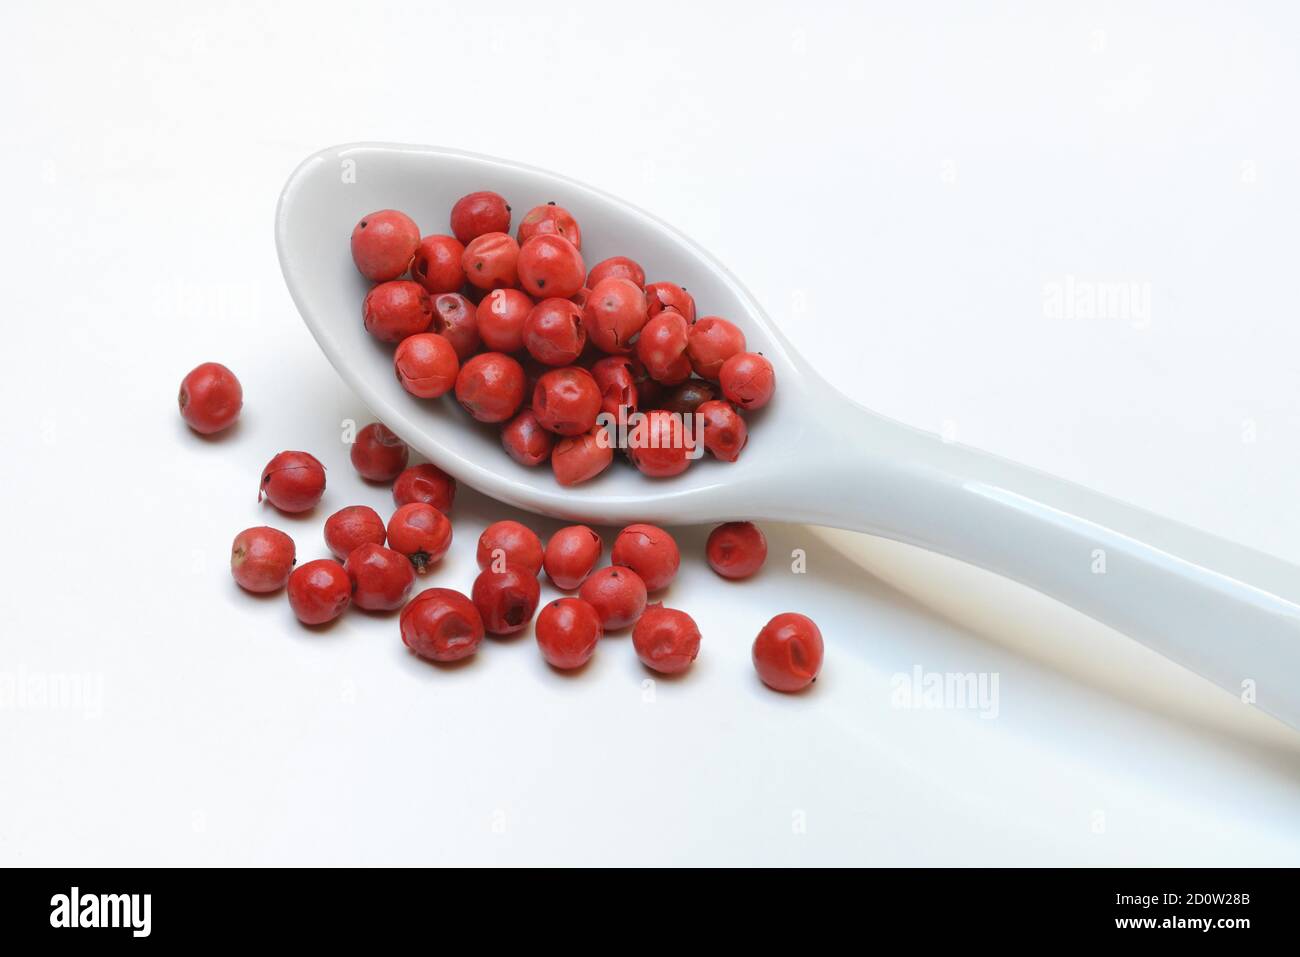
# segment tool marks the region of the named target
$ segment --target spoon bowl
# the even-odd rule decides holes
[[[568,178],[512,162],[441,148],[354,143],[324,150],[304,160],[285,185],[276,214],[277,249],[286,283],[298,309],[329,360],[378,418],[442,469],[495,499],[550,516],[612,525],[637,521],[683,524],[745,519],[805,522],[879,534],[970,562],[1035,588],[1147,644],[1264,711],[1300,728],[1300,570],[1289,563],[1041,473],[885,419],[839,394],[801,360],[760,305],[722,265],[675,229],[627,203]],[[348,236],[361,216],[384,207],[404,210],[429,233],[445,230],[452,204],[466,192],[493,189],[513,202],[516,221],[529,208],[552,200],[569,209],[582,224],[587,265],[616,254],[640,261],[651,280],[673,280],[693,293],[701,315],[719,314],[741,327],[752,351],[762,352],[774,365],[777,387],[770,405],[750,417],[750,441],[737,463],[720,463],[705,456],[674,478],[652,479],[617,464],[592,481],[570,489],[559,486],[548,468],[525,469],[503,453],[497,428],[474,423],[452,400],[423,401],[406,394],[394,375],[391,349],[370,337],[360,319],[367,284],[351,263]]]

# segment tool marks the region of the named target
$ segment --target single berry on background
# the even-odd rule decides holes
[[[256,593],[267,593],[276,591],[283,587],[288,581],[296,560],[296,549],[292,538],[283,532],[273,528],[262,526],[243,530],[234,539],[231,551],[231,572],[236,582],[245,590]]]
[[[296,568],[289,578],[287,592],[291,608],[300,622],[309,625],[323,624],[338,618],[351,603],[352,593],[351,580],[343,566],[337,561],[330,559],[318,559]]]
[[[824,646],[820,630],[810,618],[796,613],[786,613],[775,616],[759,633],[752,648],[752,659],[761,681],[775,690],[786,692],[800,691],[816,680],[823,664]]]
[[[767,543],[763,532],[753,522],[732,522],[717,526],[709,535],[706,545],[706,557],[711,568],[722,577],[735,580],[747,578],[759,571],[765,562],[767,554]]]
[[[432,463],[425,463],[406,468],[396,479],[393,486],[393,500],[398,507],[415,502],[421,502],[432,505],[450,516],[456,492],[456,480]]]
[[[215,434],[231,426],[239,417],[243,400],[242,386],[233,372],[223,365],[213,362],[207,362],[198,366],[185,376],[179,390],[178,400],[181,416],[190,428],[201,434]]]
[[[578,598],[567,597],[555,600],[544,607],[538,616],[535,628],[536,640],[543,656],[550,665],[560,670],[572,670],[582,667],[591,658],[603,633],[598,613],[590,604]]]
[[[415,654],[422,658],[443,663],[457,661],[473,655],[479,648],[485,633],[484,623],[474,603],[461,592],[445,588],[429,588],[417,594],[403,610],[400,619],[400,630],[403,643]]]
[[[284,451],[275,456],[262,471],[258,498],[260,502],[264,497],[279,510],[288,513],[298,513],[310,510],[321,500],[326,486],[325,470],[319,461],[309,454],[301,451]]]
[[[678,674],[687,670],[698,655],[701,637],[698,627],[689,615],[679,610],[667,608],[657,603],[648,607],[640,617],[633,630],[633,644],[638,657],[646,667],[663,674]]]
[[[384,425],[376,422],[366,426],[357,433],[350,455],[353,466],[362,477],[370,481],[381,482],[392,482],[406,467],[409,457],[409,450],[406,443]]]

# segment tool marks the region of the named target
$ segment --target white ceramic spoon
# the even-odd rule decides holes
[[[797,355],[758,303],[721,264],[672,227],[609,195],[551,172],[448,149],[378,144],[352,144],[323,150],[304,161],[286,183],[277,208],[276,239],[283,275],[302,316],[328,358],[376,416],[432,461],[460,480],[499,500],[553,517],[601,523],[699,523],[746,519],[808,523],[857,530],[921,546],[1015,579],[1133,637],[1292,725],[1300,728],[1300,568],[1039,472],[886,420],[839,394]],[[446,232],[449,208],[463,193],[496,190],[512,202],[516,219],[534,205],[553,200],[570,209],[582,225],[586,263],[623,253],[641,262],[649,278],[673,280],[692,291],[701,312],[731,318],[774,364],[778,389],[769,407],[751,417],[750,444],[734,465],[702,458],[680,477],[655,481],[618,464],[597,479],[571,490],[557,486],[549,469],[520,467],[503,453],[496,429],[475,424],[450,400],[416,401],[396,382],[389,348],[364,332],[359,310],[367,285],[351,264],[348,238],[358,218],[376,209],[398,208],[413,216],[427,233]]]

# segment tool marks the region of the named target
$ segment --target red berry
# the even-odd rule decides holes
[[[552,535],[545,548],[543,566],[549,579],[559,589],[569,591],[578,588],[595,567],[603,550],[603,542],[591,528],[581,525],[573,525],[561,529]]]
[[[706,546],[706,554],[709,565],[720,576],[734,580],[748,578],[757,572],[764,564],[767,554],[767,542],[763,533],[753,522],[733,522],[720,525],[710,533]]]
[[[444,588],[431,588],[421,592],[404,608],[400,617],[400,627],[403,643],[413,652],[423,658],[440,662],[450,662],[466,658],[476,652],[484,637],[484,623],[474,604],[461,592]]]
[[[464,246],[452,236],[434,235],[422,239],[413,258],[410,269],[411,277],[432,295],[459,291],[466,282],[462,261]]]
[[[525,409],[516,416],[502,429],[501,436],[503,446],[512,459],[527,467],[535,467],[550,459],[555,439],[553,434],[542,426],[532,409]]]
[[[436,466],[427,463],[409,467],[398,476],[393,485],[393,496],[395,503],[398,507],[415,502],[421,502],[432,505],[444,513],[449,515],[452,509],[456,491],[456,480]]]
[[[685,671],[698,655],[701,637],[698,627],[690,616],[680,610],[665,608],[659,603],[647,608],[637,622],[633,632],[633,644],[638,657],[646,667],[663,674],[677,674]]]
[[[341,561],[346,559],[352,551],[364,544],[383,545],[386,540],[385,524],[377,512],[368,506],[350,506],[337,511],[326,520],[324,527],[324,538],[329,551]]]
[[[592,267],[587,277],[586,286],[593,289],[603,280],[609,278],[620,278],[629,280],[643,290],[645,285],[645,273],[642,267],[631,258],[620,256],[616,256],[604,260]]]
[[[384,342],[396,343],[409,336],[427,331],[433,319],[433,307],[427,292],[417,283],[406,280],[393,280],[373,287],[367,294],[363,303],[363,317],[365,328],[374,336]]]
[[[608,631],[623,628],[635,623],[645,609],[647,602],[647,589],[640,576],[629,568],[613,565],[594,572],[584,581],[579,591],[579,597],[596,609],[604,630]]]
[[[278,590],[286,584],[294,567],[296,551],[292,538],[283,532],[273,528],[263,526],[246,529],[237,535],[233,543],[231,553],[231,571],[235,581],[243,588],[254,593],[266,593]]]
[[[561,437],[551,452],[551,462],[554,475],[560,485],[568,487],[583,483],[601,473],[611,465],[613,460],[613,449],[608,438],[608,433],[604,427],[598,425],[590,432],[582,435]]]
[[[610,354],[626,354],[631,352],[633,342],[646,324],[649,317],[645,295],[635,283],[626,278],[608,277],[592,287],[583,308],[583,317],[588,336],[597,347]]]
[[[389,548],[373,544],[363,544],[349,554],[344,566],[353,584],[353,602],[360,608],[372,611],[390,611],[401,607],[406,601],[415,583],[415,571],[410,561],[403,555]]]
[[[259,492],[259,502],[264,497],[280,510],[289,513],[305,512],[314,507],[322,498],[326,483],[325,469],[320,462],[308,453],[297,451],[286,451],[278,454],[263,468]]]
[[[716,398],[716,388],[706,381],[699,379],[690,379],[668,389],[659,401],[660,408],[666,411],[685,414],[696,412],[701,405]]]
[[[476,420],[489,423],[505,421],[513,416],[524,401],[525,379],[522,367],[515,359],[501,353],[488,352],[474,356],[462,365],[456,383],[455,392],[457,400]]]
[[[767,404],[773,394],[775,383],[773,366],[765,357],[756,353],[738,353],[725,361],[720,370],[720,383],[725,397],[734,404],[746,410],[756,410]]]
[[[816,624],[804,615],[793,613],[783,613],[771,619],[758,635],[752,648],[752,660],[761,680],[770,687],[778,691],[793,692],[801,690],[816,680],[823,663],[824,648],[822,636]]]
[[[529,313],[523,329],[523,342],[529,353],[539,361],[551,366],[564,366],[573,363],[581,355],[586,344],[586,332],[579,307],[568,299],[550,298],[537,303]]]
[[[511,209],[503,197],[494,192],[481,191],[469,194],[459,199],[452,208],[450,220],[451,229],[457,239],[464,244],[484,234],[497,232],[504,233],[509,232]]]
[[[716,316],[708,316],[700,319],[689,329],[687,354],[695,373],[705,379],[717,380],[723,363],[732,356],[745,351],[746,341],[743,332],[731,322]]]
[[[472,591],[472,599],[489,633],[500,635],[511,634],[526,628],[536,611],[540,596],[540,585],[536,575],[518,567],[510,566],[500,573],[489,568],[481,572],[475,580]]]
[[[515,289],[497,289],[486,294],[477,307],[476,317],[479,335],[488,349],[506,353],[518,352],[523,348],[525,323],[534,305],[532,298],[522,291]]]
[[[451,343],[461,363],[479,351],[480,337],[477,326],[476,307],[467,297],[459,293],[443,293],[432,299],[432,322],[430,331],[441,335]]]
[[[686,354],[688,342],[689,327],[684,319],[676,312],[663,312],[648,321],[642,330],[636,344],[637,355],[652,378],[662,383],[670,385],[684,381],[691,374],[691,366]]]
[[[400,506],[390,519],[386,529],[389,548],[407,557],[418,573],[423,573],[433,564],[441,560],[450,547],[453,535],[452,524],[443,512],[431,505],[420,502]]]
[[[549,203],[532,208],[522,219],[517,235],[518,242],[521,246],[534,237],[544,235],[558,235],[569,242],[580,251],[582,243],[581,231],[577,222],[567,210],[553,203]]]
[[[359,431],[351,448],[351,461],[357,471],[364,479],[377,482],[392,482],[406,467],[409,456],[409,448],[396,434],[380,423],[371,423]]]
[[[697,415],[703,418],[703,443],[705,448],[720,461],[733,462],[737,460],[747,441],[747,427],[744,421],[729,402],[715,400],[702,403],[696,411]]]
[[[591,374],[578,366],[548,371],[537,380],[532,397],[532,409],[542,427],[558,434],[568,436],[583,434],[591,431],[601,410],[602,400],[600,390]]]
[[[331,559],[321,559],[309,562],[298,568],[290,575],[288,582],[288,596],[291,608],[300,622],[309,625],[318,625],[337,619],[351,603],[352,589],[351,580],[343,566],[338,562]]]
[[[628,455],[633,464],[644,474],[651,477],[670,477],[685,471],[691,463],[696,441],[693,431],[686,426],[682,415],[661,410],[652,410],[641,417],[630,431],[628,437]]]
[[[518,285],[517,266],[519,247],[513,238],[503,232],[490,232],[474,239],[467,244],[462,259],[462,263],[468,282],[477,288],[487,290]]]
[[[584,308],[590,294],[590,289],[585,286],[569,297],[580,309]]]
[[[690,324],[695,323],[696,311],[694,299],[684,288],[670,282],[657,282],[644,287],[649,314],[653,317],[666,310],[678,312]]]
[[[370,281],[381,282],[395,279],[405,273],[420,242],[419,226],[408,216],[395,210],[382,210],[370,214],[360,220],[351,235],[351,251],[353,260],[360,272]]]
[[[504,572],[508,566],[525,569],[535,576],[542,570],[544,552],[542,544],[538,536],[526,526],[513,520],[502,520],[488,526],[480,536],[477,547],[477,562],[480,569]]]
[[[581,254],[575,246],[560,235],[539,233],[521,244],[517,262],[518,281],[525,291],[536,297],[569,297],[579,292],[584,286],[585,267]]]
[[[226,429],[236,421],[242,408],[242,387],[233,372],[220,363],[208,362],[198,366],[185,376],[180,387],[178,399],[181,416],[191,428],[202,434],[212,434]]]
[[[663,589],[674,579],[680,565],[680,552],[674,539],[664,529],[648,524],[632,524],[623,529],[616,539],[611,554],[611,564],[629,567],[642,578],[648,591],[653,592]]]
[[[420,398],[438,398],[453,389],[459,369],[459,359],[453,346],[444,336],[433,333],[422,333],[405,338],[398,344],[394,357],[394,366],[398,380],[409,393]]]
[[[568,597],[555,600],[544,607],[538,616],[535,631],[537,642],[545,660],[555,668],[569,670],[581,667],[590,659],[603,633],[598,613],[589,603],[577,598]]]
[[[637,370],[643,371],[638,360],[625,356],[609,356],[593,363],[590,372],[600,391],[602,399],[601,411],[617,419],[624,418],[638,408],[638,391],[636,385]]]

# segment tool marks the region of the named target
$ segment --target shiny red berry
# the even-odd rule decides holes
[[[444,513],[450,515],[456,492],[456,480],[433,464],[426,463],[409,467],[398,476],[393,485],[393,500],[398,507],[415,502],[421,502],[432,505]]]
[[[471,656],[477,651],[483,639],[485,631],[481,616],[472,601],[460,592],[444,588],[431,588],[418,593],[403,610],[400,619],[400,629],[403,642],[412,652],[423,658],[439,662],[452,662]]]
[[[585,277],[585,266],[580,252],[571,242],[557,234],[537,234],[521,244],[517,261],[518,282],[526,292],[535,297],[571,297],[583,288]]]
[[[535,467],[550,459],[555,441],[555,435],[542,426],[532,409],[526,409],[517,415],[502,429],[501,436],[503,446],[512,459],[527,467]]]
[[[613,354],[626,354],[632,351],[634,342],[649,319],[645,295],[635,283],[627,278],[607,277],[591,288],[582,312],[585,327],[592,343],[605,352]]]
[[[727,359],[721,367],[719,377],[724,396],[731,402],[745,410],[757,410],[767,404],[773,394],[775,385],[774,370],[770,362],[764,357],[756,353],[739,353]]]
[[[461,261],[469,284],[483,290],[518,286],[517,264],[519,253],[519,247],[515,240],[504,232],[492,232],[477,237],[467,244]]]
[[[757,636],[752,649],[752,660],[761,680],[776,691],[795,692],[803,689],[816,680],[823,664],[824,648],[822,636],[816,624],[806,616],[795,613],[784,613],[772,618]]]
[[[696,375],[706,379],[717,380],[723,363],[729,358],[746,350],[746,340],[742,331],[731,322],[716,316],[708,316],[700,319],[689,328],[687,354]]]
[[[605,631],[621,629],[635,623],[647,606],[647,590],[642,578],[629,568],[613,565],[594,571],[581,585],[579,597],[595,607]]]
[[[433,298],[430,331],[443,336],[453,347],[459,359],[463,363],[477,352],[480,346],[480,336],[478,331],[476,307],[466,296],[459,293],[444,293]]]
[[[476,316],[479,335],[487,349],[507,353],[519,352],[524,346],[524,327],[529,314],[535,305],[533,299],[524,292],[517,289],[497,289],[487,293],[477,306]]]
[[[601,411],[617,419],[624,418],[638,408],[638,394],[635,369],[640,367],[639,361],[627,356],[609,356],[593,363],[590,372],[600,391],[602,400]]]
[[[350,506],[337,511],[326,520],[324,527],[324,540],[330,552],[341,561],[345,561],[352,551],[364,544],[384,545],[386,538],[385,523],[375,510],[367,506]]]
[[[763,532],[753,522],[732,522],[717,526],[709,535],[706,545],[706,557],[711,568],[722,577],[736,580],[750,577],[762,568],[767,556],[767,543]]]
[[[634,648],[641,662],[650,669],[665,674],[678,674],[687,670],[698,655],[701,637],[698,627],[692,618],[684,612],[654,604],[647,608],[637,622],[632,635]]]
[[[193,430],[202,434],[213,434],[228,428],[237,420],[242,408],[243,392],[238,379],[226,366],[214,362],[207,362],[198,366],[186,375],[181,384],[178,397],[180,413],[184,420]]]
[[[398,436],[381,423],[371,423],[358,432],[352,446],[350,455],[353,466],[364,479],[377,482],[391,482],[406,468],[409,457],[409,448]]]
[[[689,326],[677,312],[663,312],[648,321],[642,330],[636,344],[636,353],[651,377],[662,383],[670,385],[686,380],[691,372],[691,366],[686,354],[688,343]]]
[[[504,421],[512,417],[524,401],[525,379],[523,369],[516,360],[504,354],[488,352],[477,355],[463,364],[458,375],[455,390],[457,400],[478,421],[491,423]]]
[[[352,551],[347,558],[344,566],[353,584],[353,602],[360,608],[372,611],[389,611],[398,609],[405,603],[415,583],[415,571],[407,557],[391,549],[373,544],[364,544]]]
[[[682,415],[662,410],[652,410],[642,416],[628,434],[628,455],[633,464],[645,475],[656,478],[675,476],[686,470],[692,462],[696,442],[694,430],[690,428]]]
[[[431,294],[437,294],[459,291],[466,282],[462,261],[465,246],[452,236],[432,235],[422,239],[415,252],[410,268],[411,277]]]
[[[406,391],[419,398],[438,398],[454,388],[459,369],[459,357],[448,339],[441,335],[433,333],[422,333],[405,338],[398,344],[394,357],[394,367],[398,380]]]
[[[298,568],[289,576],[287,592],[291,608],[300,622],[309,625],[323,624],[339,617],[351,603],[352,595],[351,580],[343,566],[338,562],[331,559],[320,559],[309,562]]]
[[[536,639],[544,659],[555,668],[569,670],[580,668],[591,658],[603,633],[598,613],[589,603],[577,598],[568,597],[555,600],[543,608],[537,619],[535,630]]]
[[[511,208],[500,194],[489,191],[479,191],[461,197],[452,207],[450,221],[452,232],[462,244],[467,244],[477,237],[489,233],[508,233],[510,225]]]
[[[675,578],[680,564],[680,554],[677,544],[671,535],[661,528],[647,524],[632,524],[623,529],[616,539],[611,554],[611,564],[629,567],[642,578],[648,591],[653,592],[663,589]]]
[[[568,367],[548,372],[541,376],[535,386],[532,398],[532,409],[542,427],[561,435],[570,436],[588,433],[594,426],[602,405],[601,392],[592,375],[586,370],[579,367]]]
[[[653,317],[666,310],[678,312],[689,325],[696,321],[696,311],[694,299],[684,288],[670,282],[658,282],[645,286],[645,292],[649,314]]]
[[[483,570],[475,580],[472,591],[472,599],[489,633],[500,635],[512,634],[526,628],[536,611],[540,596],[540,585],[536,575],[516,566],[509,566],[503,571]]]
[[[565,209],[553,203],[533,207],[521,220],[517,236],[518,241],[521,246],[534,237],[544,235],[554,235],[564,238],[580,251],[582,243],[581,230],[575,218]]]
[[[275,456],[262,471],[259,493],[259,502],[264,497],[279,510],[289,513],[305,512],[314,507],[322,498],[326,484],[325,470],[319,461],[308,453],[297,451],[284,451]]]
[[[548,366],[564,366],[575,362],[582,353],[586,343],[587,334],[582,319],[582,312],[577,305],[567,299],[549,298],[537,303],[530,312],[523,329],[523,344],[534,358]]]
[[[543,566],[549,579],[557,588],[567,591],[577,589],[596,566],[603,550],[603,542],[591,528],[583,525],[573,525],[561,529],[552,535],[545,548]]]
[[[427,292],[419,284],[406,280],[393,280],[373,287],[367,294],[363,302],[363,317],[365,328],[378,339],[385,342],[396,343],[409,336],[424,332],[429,328],[433,320],[433,307]]]
[[[701,404],[695,413],[703,419],[703,443],[706,450],[719,460],[729,462],[736,461],[747,442],[747,425],[731,404],[725,401],[713,400]]]
[[[598,425],[589,432],[581,435],[563,437],[555,445],[551,453],[551,463],[554,475],[560,485],[570,487],[588,481],[606,470],[613,462],[613,451],[606,428]]]
[[[587,277],[586,284],[588,288],[594,289],[598,283],[607,278],[620,278],[629,280],[643,290],[645,285],[645,271],[636,261],[620,255],[603,260],[592,267]]]
[[[407,557],[418,573],[424,573],[431,566],[442,559],[450,547],[453,536],[452,524],[445,514],[432,505],[416,502],[399,507],[390,519],[386,529],[389,548]]]
[[[292,538],[283,532],[273,528],[263,526],[245,529],[235,537],[231,551],[231,573],[237,583],[246,590],[257,593],[267,593],[277,591],[286,584],[294,567],[296,552]]]
[[[544,559],[544,549],[537,534],[521,523],[511,520],[502,520],[489,525],[480,536],[476,554],[479,569],[502,572],[508,567],[517,567],[525,569],[535,576],[541,571]]]
[[[396,210],[380,210],[362,218],[354,228],[351,237],[351,253],[358,270],[368,279],[375,282],[384,282],[398,278],[406,271],[420,242],[419,228],[410,217]]]

